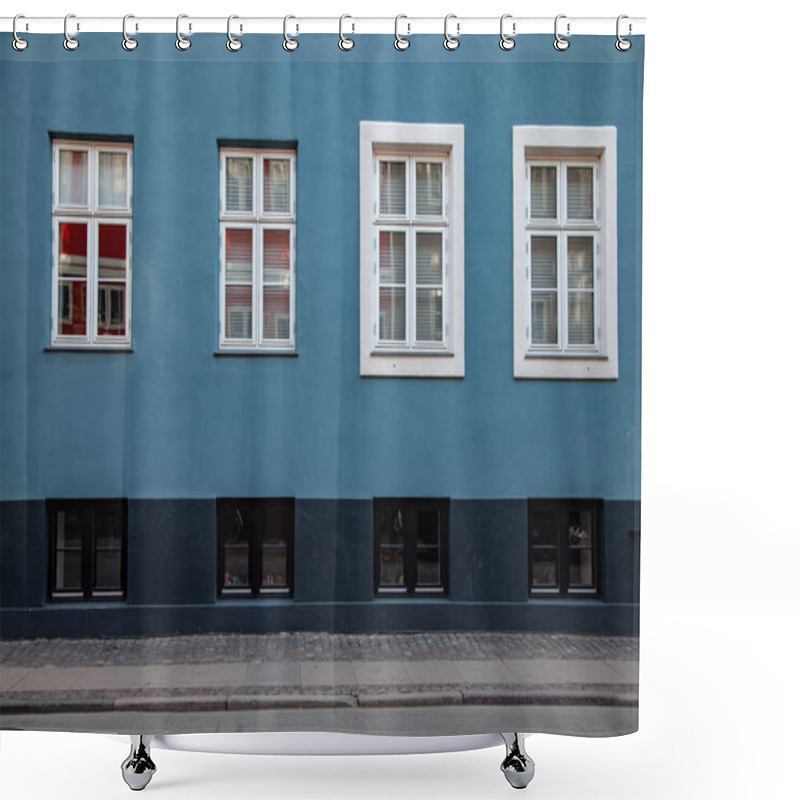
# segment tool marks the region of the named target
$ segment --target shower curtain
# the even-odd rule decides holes
[[[224,34],[195,34],[186,48],[171,34],[148,34],[129,50],[115,33],[86,33],[71,51],[60,36],[29,36],[29,47],[17,52],[8,33],[0,40],[2,253],[0,354],[2,445],[0,481],[2,727],[162,733],[214,731],[338,731],[422,736],[514,730],[613,736],[637,730],[640,413],[642,36],[620,51],[613,35],[575,37],[567,50],[553,46],[553,36],[531,35],[505,50],[494,35],[466,36],[451,50],[437,36],[354,35],[350,47],[328,34],[241,36],[242,46],[227,48]]]

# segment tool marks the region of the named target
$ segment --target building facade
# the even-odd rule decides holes
[[[437,37],[420,37],[406,53],[395,52],[388,37],[364,37],[346,54],[324,36],[304,36],[296,53],[259,44],[229,54],[215,37],[199,37],[185,54],[166,36],[147,37],[159,57],[120,49],[117,36],[97,34],[77,53],[66,53],[55,36],[20,55],[5,46],[0,64],[3,99],[21,92],[42,102],[2,115],[2,281],[0,527],[2,636],[115,635],[233,631],[555,630],[632,634],[638,633],[641,272],[641,59],[636,53],[617,53],[604,37],[586,37],[570,50],[504,53],[494,37],[471,37],[457,53],[446,52]],[[433,62],[459,63],[433,75]]]

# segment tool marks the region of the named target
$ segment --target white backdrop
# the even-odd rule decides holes
[[[425,0],[350,0],[344,5],[297,0],[280,5],[238,0],[234,8],[211,2],[84,0],[79,4],[39,0],[3,11],[31,16],[95,15],[286,15],[497,15],[648,16],[645,76],[642,609],[640,733],[618,739],[590,740],[543,736],[528,741],[538,772],[527,793],[539,799],[637,800],[798,796],[796,768],[800,690],[794,642],[800,629],[800,516],[791,498],[800,473],[797,407],[796,307],[800,293],[800,257],[795,234],[800,216],[796,107],[796,39],[800,17],[797,3],[719,4],[716,12],[685,0],[630,3],[570,0],[568,5]],[[469,753],[419,756],[324,758],[217,756],[155,751],[159,771],[146,794],[166,799],[335,798],[477,798],[509,797],[511,791],[499,771],[502,749]],[[107,738],[79,734],[0,733],[0,791],[4,798],[87,800],[129,796],[118,769],[128,748]]]

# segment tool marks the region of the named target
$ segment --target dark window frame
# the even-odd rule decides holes
[[[383,598],[387,597],[446,598],[449,594],[449,520],[450,498],[373,498],[373,566],[374,596]],[[385,507],[399,507],[403,509],[409,522],[404,538],[404,574],[406,578],[405,588],[382,586],[380,582],[381,565],[380,516]],[[441,587],[433,587],[417,588],[417,524],[408,511],[430,510],[436,509],[441,515],[442,535],[440,545],[440,563]]]
[[[528,499],[528,568],[527,579],[529,596],[537,599],[550,597],[563,598],[563,597],[596,599],[602,596],[603,588],[602,575],[603,531],[603,501],[599,499],[585,498],[573,498],[553,499]],[[592,567],[594,579],[594,588],[569,587],[570,549],[568,516],[571,511],[587,511],[591,511],[593,524]],[[556,554],[556,587],[535,588],[533,584],[534,550],[532,524],[534,511],[554,510],[557,515]]]
[[[217,533],[217,597],[224,600],[254,598],[266,598],[285,599],[294,597],[295,579],[295,498],[283,497],[276,498],[246,497],[241,498],[225,497],[216,500]],[[261,585],[263,577],[263,552],[262,547],[266,526],[257,527],[253,538],[248,537],[248,569],[250,580],[249,588],[236,589],[225,586],[225,530],[226,516],[237,506],[250,506],[250,514],[259,514],[270,508],[283,508],[286,516],[286,585],[271,589]]]
[[[47,596],[48,602],[123,602],[127,600],[128,524],[128,504],[126,498],[48,499],[46,503],[48,538],[48,565]],[[81,593],[56,590],[57,546],[57,520],[59,511],[77,510],[79,513],[95,515],[99,513],[119,510],[121,517],[120,590],[95,590],[93,585],[96,566],[95,562],[96,552],[94,519],[91,525],[83,528],[81,545]]]

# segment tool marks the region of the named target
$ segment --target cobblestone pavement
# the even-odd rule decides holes
[[[283,663],[292,662],[318,662],[487,661],[537,659],[636,661],[639,655],[638,638],[624,637],[534,633],[430,633],[357,635],[314,633],[280,633],[276,634],[207,634],[201,635],[103,639],[40,639],[0,641],[0,665],[4,667],[29,667],[134,666],[184,664],[219,664],[235,662]]]

